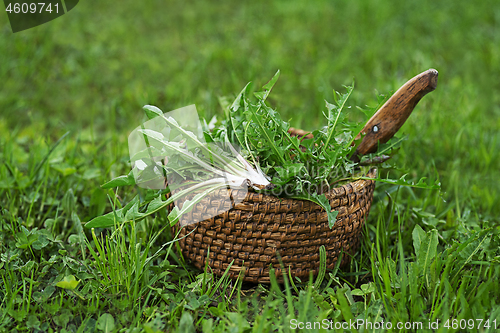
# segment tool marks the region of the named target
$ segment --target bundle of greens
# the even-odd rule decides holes
[[[279,114],[267,104],[266,100],[279,77],[279,70],[270,81],[259,91],[252,94],[249,84],[238,94],[233,103],[228,103],[226,98],[220,98],[226,117],[218,127],[210,128],[204,120],[203,137],[185,129],[172,118],[164,115],[157,107],[145,106],[146,115],[151,119],[161,120],[168,131],[145,129],[140,130],[146,141],[155,143],[140,152],[137,156],[148,156],[155,174],[168,179],[169,186],[165,189],[151,190],[142,198],[137,196],[125,206],[110,213],[96,218],[86,224],[88,228],[115,226],[133,220],[140,220],[174,203],[176,207],[169,212],[168,218],[171,225],[178,223],[181,216],[189,212],[206,197],[223,188],[247,188],[280,197],[309,200],[318,204],[327,212],[330,228],[334,225],[338,213],[332,210],[325,194],[334,185],[363,178],[372,163],[386,159],[394,153],[403,139],[394,137],[387,143],[379,146],[376,153],[363,157],[359,163],[350,159],[358,144],[354,139],[365,123],[350,123],[347,118],[346,103],[353,90],[353,86],[348,86],[345,93],[335,93],[335,103],[326,103],[326,126],[307,135],[296,136],[286,121],[282,120]],[[137,173],[138,159],[131,158],[136,162],[135,173],[119,177],[102,186],[106,188],[136,184],[141,175]],[[428,187],[423,178],[416,184],[406,182],[403,177],[396,180],[377,178],[377,180],[394,184],[426,188],[438,188],[438,183]],[[366,110],[361,109],[369,119],[385,100],[379,97],[379,107]],[[177,186],[170,180],[180,178],[182,186]],[[139,162],[143,166],[140,171],[148,169],[142,158]],[[164,193],[172,193],[168,199],[164,199]],[[165,157],[164,163],[158,162]],[[240,147],[240,152],[233,146]]]

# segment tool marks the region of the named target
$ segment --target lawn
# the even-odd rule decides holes
[[[356,319],[380,325],[357,327],[357,331],[397,331],[398,322],[406,332],[445,331],[493,332],[500,324],[500,206],[498,196],[500,192],[500,6],[496,0],[474,1],[301,1],[205,2],[187,3],[183,1],[149,2],[123,0],[118,3],[81,1],[70,13],[46,24],[13,35],[6,14],[0,16],[0,332],[291,332],[307,324],[328,320],[341,331],[356,331],[356,327],[340,325]],[[296,286],[243,284],[214,277],[189,265],[180,258],[166,226],[166,212],[119,229],[84,229],[83,223],[112,210],[110,201],[124,204],[138,193],[138,188],[101,189],[101,184],[130,171],[127,138],[130,132],[146,120],[141,106],[152,103],[167,112],[193,103],[205,118],[223,117],[219,96],[235,96],[249,80],[263,86],[279,68],[282,74],[268,101],[295,127],[311,130],[324,126],[325,100],[333,101],[333,90],[344,91],[343,85],[356,83],[350,102],[352,118],[361,116],[354,106],[377,106],[377,94],[389,95],[410,78],[432,67],[439,71],[438,89],[423,98],[399,133],[409,135],[393,161],[411,181],[427,176],[428,183],[441,182],[441,192],[377,184],[374,200],[364,231],[361,249],[348,267],[327,272],[324,281],[292,281]],[[324,326],[301,330],[311,332],[327,332]]]

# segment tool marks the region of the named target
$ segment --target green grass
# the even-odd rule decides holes
[[[500,276],[499,195],[500,135],[500,7],[496,1],[319,1],[312,3],[291,0],[244,3],[229,2],[187,4],[180,1],[146,3],[134,1],[108,2],[81,2],[70,13],[47,24],[12,35],[5,13],[0,15],[0,332],[109,332],[120,331],[290,332],[290,320],[307,321],[362,319],[373,322],[423,322],[423,332],[438,319],[441,332],[447,319],[457,319],[457,330],[472,319],[477,320],[472,331],[493,332],[493,319],[500,326],[500,292],[496,284]],[[431,183],[438,177],[442,185],[442,193],[378,185],[360,251],[349,266],[338,271],[327,271],[323,283],[290,281],[290,287],[249,285],[223,279],[195,270],[179,258],[166,224],[165,213],[122,229],[95,230],[95,236],[80,225],[133,197],[139,189],[116,193],[99,188],[105,181],[128,172],[127,135],[144,120],[141,108],[144,104],[156,105],[166,111],[194,103],[204,116],[222,115],[217,96],[236,94],[250,79],[260,86],[280,68],[281,76],[270,97],[271,104],[296,127],[312,130],[321,126],[324,99],[333,100],[332,90],[356,80],[350,106],[376,105],[376,93],[390,94],[408,79],[431,67],[440,71],[438,89],[424,98],[400,131],[409,137],[394,162],[410,171],[409,178],[428,176]],[[479,320],[489,321],[491,328],[477,329]]]

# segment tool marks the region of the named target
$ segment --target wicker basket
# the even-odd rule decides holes
[[[204,207],[195,211],[202,216],[183,216],[184,219],[196,218],[200,222],[183,227],[178,235],[180,248],[184,257],[189,259],[196,267],[203,270],[209,253],[208,265],[216,275],[222,276],[229,265],[233,263],[228,273],[235,280],[243,269],[243,281],[269,284],[270,265],[274,268],[278,282],[283,282],[282,263],[286,274],[291,270],[291,275],[303,279],[309,277],[310,273],[318,274],[320,265],[319,250],[323,244],[325,248],[327,268],[333,269],[342,251],[343,253],[341,265],[346,265],[359,247],[359,237],[372,202],[375,184],[374,180],[358,180],[333,189],[325,193],[333,209],[339,212],[333,230],[329,226],[326,212],[318,205],[309,201],[280,198],[250,191],[227,190],[208,196],[198,205]],[[219,200],[223,195],[227,197],[227,191],[234,198],[243,199],[231,209],[222,206],[227,200]],[[306,132],[296,129],[290,129],[292,134],[301,137],[308,136]],[[375,178],[376,170],[372,168],[367,176],[371,178]],[[177,225],[173,231],[179,231]],[[205,220],[203,214],[207,216]]]

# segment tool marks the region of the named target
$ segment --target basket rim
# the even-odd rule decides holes
[[[374,182],[377,174],[377,168],[372,168],[366,173],[366,177],[373,179],[369,179],[363,178],[354,180],[336,187],[332,187],[329,191],[323,193],[327,198],[330,201],[334,200],[359,191]],[[302,199],[285,197],[281,197],[266,193],[258,192],[249,186],[247,195],[243,201],[254,201],[248,198],[258,196],[262,199],[256,201],[267,202],[271,203],[280,201],[279,202],[283,203],[288,201],[293,202],[307,202],[316,205],[316,204],[306,199]],[[231,189],[231,191],[239,191],[236,189]]]

